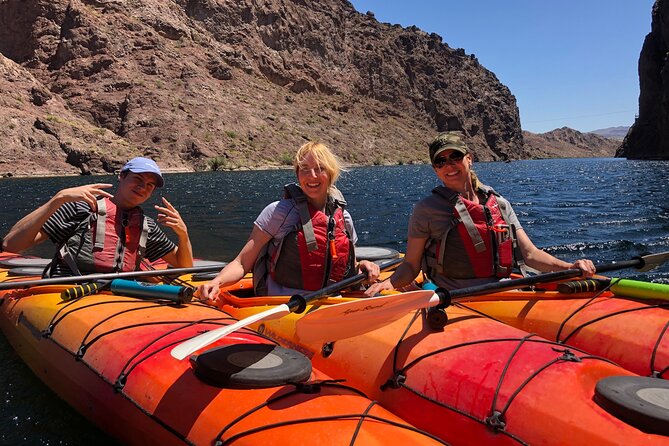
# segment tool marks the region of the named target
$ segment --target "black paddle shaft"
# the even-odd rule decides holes
[[[206,265],[206,266],[183,268],[176,268],[160,270],[148,270],[111,273],[101,273],[78,276],[64,277],[59,277],[12,282],[8,282],[0,283],[0,291],[14,289],[22,289],[34,286],[78,283],[102,280],[109,280],[125,278],[147,277],[154,276],[175,276],[192,273],[218,271],[221,269],[221,265]]]
[[[455,298],[485,294],[494,291],[499,291],[518,288],[531,285],[582,276],[582,270],[578,269],[569,269],[566,270],[541,274],[517,279],[507,280],[452,290],[447,292],[451,299]],[[596,266],[596,272],[601,273],[633,267],[640,268],[644,266],[646,261],[641,257],[633,259]]]
[[[327,286],[321,289],[304,295],[293,295],[287,304],[291,312],[298,313],[302,313],[306,308],[307,304],[319,298],[342,290],[350,286],[357,284],[367,278],[367,272],[363,272]],[[381,271],[389,269],[402,262],[404,258],[396,258],[380,265],[379,266]]]

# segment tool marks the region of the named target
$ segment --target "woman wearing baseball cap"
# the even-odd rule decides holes
[[[157,221],[173,230],[178,238],[178,245],[171,241],[153,219],[145,215],[140,206],[151,197],[154,190],[164,185],[162,174],[156,163],[149,158],[137,157],[127,162],[120,171],[117,187],[113,195],[106,191],[113,184],[99,183],[64,189],[55,194],[50,200],[17,222],[4,238],[2,246],[3,250],[19,253],[49,238],[59,247],[53,260],[45,271],[45,276],[61,276],[137,270],[144,259],[154,261],[161,258],[176,267],[192,267],[192,250],[187,228],[179,213],[166,198],[162,198],[163,206],[154,206],[158,213]]]
[[[443,185],[433,189],[432,194],[416,204],[409,220],[407,248],[404,260],[390,278],[369,287],[366,293],[372,295],[380,291],[401,288],[411,283],[422,270],[437,286],[449,289],[455,289],[497,281],[510,275],[513,268],[527,266],[544,272],[576,268],[581,269],[586,277],[595,273],[595,266],[590,260],[581,259],[571,263],[560,260],[535,246],[523,229],[509,202],[491,188],[481,183],[472,168],[473,160],[461,133],[449,131],[440,134],[429,144],[429,154],[433,169]]]

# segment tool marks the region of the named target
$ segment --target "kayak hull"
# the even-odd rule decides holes
[[[562,294],[556,291],[534,292],[510,291],[486,296],[484,300],[460,302],[461,306],[491,317],[504,323],[560,343],[577,347],[599,356],[605,357],[638,375],[669,378],[669,302],[664,300],[651,301],[630,299],[610,292],[571,294]]]
[[[365,334],[331,343],[303,342],[296,336],[296,325],[301,316],[293,314],[278,320],[265,321],[256,325],[258,331],[310,356],[314,365],[334,378],[340,378],[379,401],[383,406],[420,428],[429,431],[451,444],[499,444],[578,445],[669,444],[669,438],[643,432],[612,416],[594,402],[594,391],[597,381],[610,376],[635,376],[631,372],[585,352],[558,344],[479,315],[464,308],[447,308],[448,323],[442,330],[434,330],[427,325],[422,311],[413,312],[388,325]],[[245,301],[228,294],[223,294],[229,303],[222,308],[241,319],[268,307],[245,307]],[[275,305],[283,300],[276,297]]]
[[[252,389],[224,388],[207,384],[198,379],[189,361],[177,361],[169,355],[171,347],[202,332],[234,322],[231,316],[217,308],[195,302],[183,305],[104,294],[97,294],[68,302],[60,300],[61,285],[24,290],[12,290],[0,293],[0,327],[14,349],[41,380],[70,405],[106,432],[128,445],[292,445],[297,437],[316,445],[386,445],[398,440],[406,444],[432,445],[444,443],[410,425],[348,385],[334,382],[324,373],[314,368],[307,383],[289,384]],[[273,341],[248,329],[219,341],[208,348],[229,345],[274,345]],[[6,278],[3,271],[0,281]]]

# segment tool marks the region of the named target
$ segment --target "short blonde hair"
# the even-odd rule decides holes
[[[306,157],[311,154],[316,161],[319,167],[326,171],[329,177],[329,187],[332,187],[338,179],[342,170],[340,162],[338,159],[325,144],[318,142],[310,141],[300,147],[295,155],[293,163],[296,174],[303,164]]]

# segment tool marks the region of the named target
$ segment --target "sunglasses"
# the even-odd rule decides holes
[[[447,156],[439,157],[433,161],[433,166],[438,169],[443,167],[448,164],[455,164],[462,161],[465,156],[465,154],[461,152],[456,151]]]

